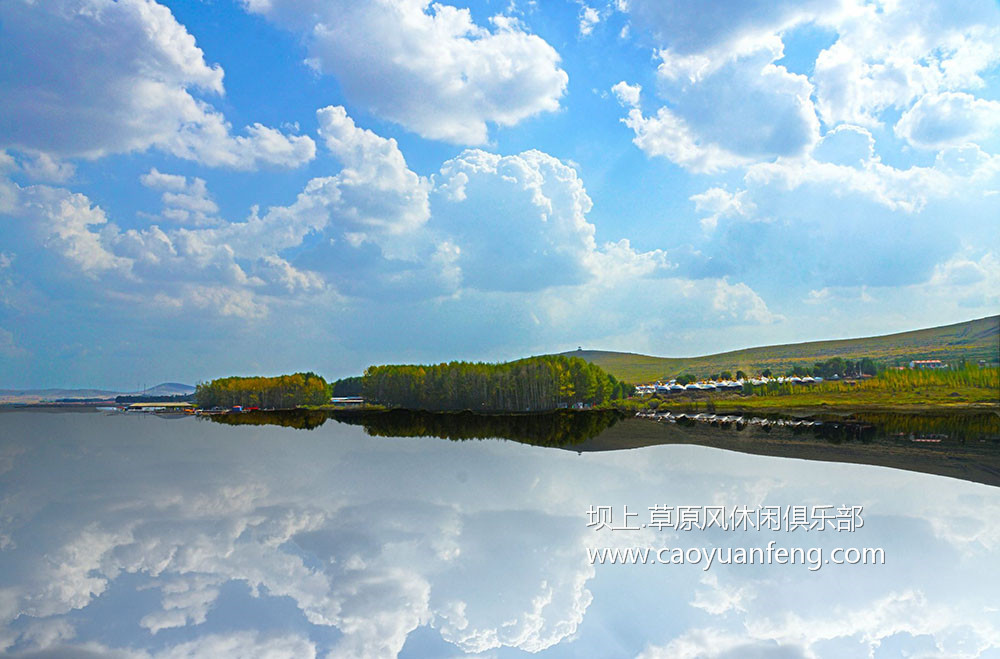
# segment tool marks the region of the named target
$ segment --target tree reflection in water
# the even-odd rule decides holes
[[[501,438],[528,444],[544,446],[564,446],[576,444],[597,436],[625,417],[623,413],[615,411],[572,411],[566,410],[535,414],[479,414],[467,411],[447,413],[399,410],[369,412],[365,411],[323,411],[298,409],[279,411],[258,411],[209,416],[210,421],[232,425],[271,425],[310,430],[320,426],[329,419],[353,425],[361,425],[367,434],[376,437],[436,437],[453,440]]]

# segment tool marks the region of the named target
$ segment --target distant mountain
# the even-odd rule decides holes
[[[132,392],[133,395],[144,394],[152,396],[188,395],[195,391],[195,387],[184,384],[172,382],[159,384],[143,392]]]
[[[692,358],[667,358],[631,353],[591,350],[570,351],[562,354],[579,357],[596,364],[621,379],[635,384],[673,377],[686,373],[703,377],[725,370],[757,373],[768,368],[776,372],[783,372],[796,365],[812,366],[816,362],[838,357],[855,360],[866,356],[887,365],[902,365],[916,359],[939,359],[947,363],[963,359],[973,362],[983,359],[989,362],[1000,362],[1000,315],[945,326],[872,337],[757,347]]]
[[[186,395],[194,392],[194,387],[184,384],[171,382],[160,384],[142,391],[132,392],[126,392],[92,389],[62,389],[58,388],[19,390],[8,389],[0,391],[0,404],[26,404],[48,402],[64,399],[93,400],[108,400],[120,395],[140,395],[159,396]]]

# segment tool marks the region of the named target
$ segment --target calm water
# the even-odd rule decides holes
[[[444,657],[484,652],[489,656],[798,657],[1000,656],[1000,487],[885,467],[753,455],[678,442],[676,434],[693,431],[673,423],[667,443],[620,451],[589,450],[634,426],[619,422],[575,451],[491,439],[455,442],[429,437],[371,437],[362,426],[328,421],[310,431],[267,425],[232,426],[194,419],[82,413],[4,412],[0,416],[0,644],[9,654],[41,657],[362,656]],[[793,519],[802,505],[812,522],[851,505],[862,509],[840,519],[864,523],[854,531],[654,529],[650,506],[689,506],[703,518],[710,511],[773,506]],[[806,564],[592,564],[587,550],[647,547],[702,551],[762,548],[773,540],[775,548],[801,548]],[[835,548],[880,548],[884,565],[812,564],[818,552],[829,559]],[[597,529],[605,522],[640,530]]]

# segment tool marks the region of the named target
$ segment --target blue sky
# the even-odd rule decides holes
[[[651,0],[441,3],[401,0],[362,3],[277,0],[157,2],[134,0],[11,0],[0,7],[0,387],[93,386],[132,389],[141,383],[311,369],[332,378],[357,373],[371,363],[460,359],[495,360],[582,346],[681,356],[770,343],[884,333],[983,317],[1000,309],[1000,5],[991,1],[945,2],[655,2]]]

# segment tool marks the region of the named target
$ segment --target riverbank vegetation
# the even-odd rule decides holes
[[[331,395],[331,388],[324,378],[311,372],[271,377],[231,377],[216,379],[206,383],[199,383],[196,387],[194,398],[197,405],[204,409],[241,407],[245,408],[256,407],[268,409],[288,409],[303,405],[321,405],[329,402]]]
[[[434,365],[391,365],[370,367],[363,376],[362,393],[367,401],[393,408],[429,410],[511,411],[515,412],[551,410],[580,404],[591,406],[609,405],[627,398],[632,392],[632,387],[607,374],[599,367],[578,358],[550,355],[497,364],[483,363],[453,362]]]

